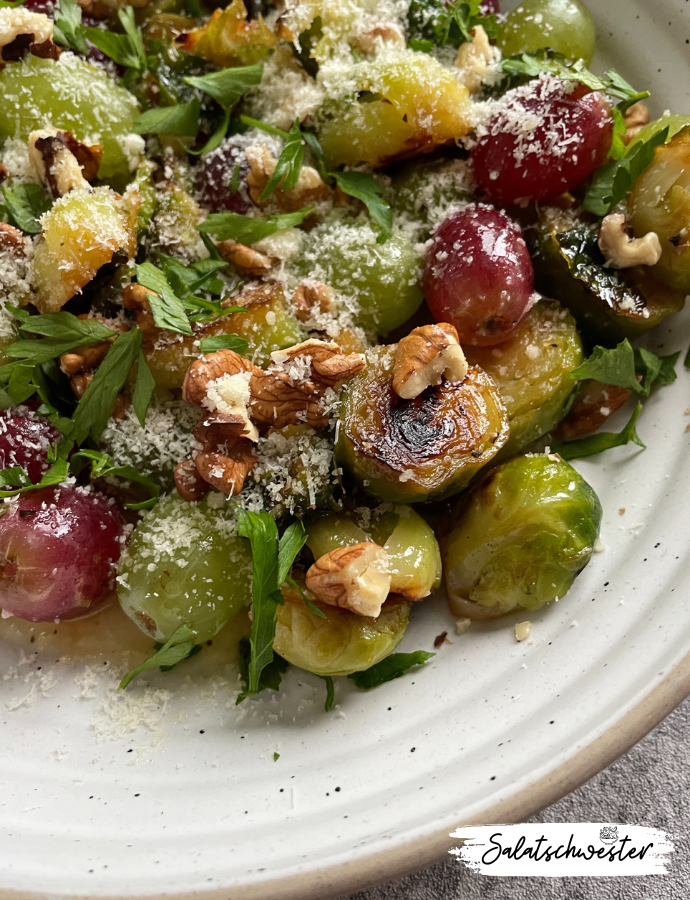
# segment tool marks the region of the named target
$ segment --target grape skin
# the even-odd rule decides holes
[[[46,418],[36,415],[26,406],[21,406],[0,411],[0,470],[16,466],[24,468],[33,483],[38,483],[49,467],[47,453],[50,446],[56,444],[63,436]]]

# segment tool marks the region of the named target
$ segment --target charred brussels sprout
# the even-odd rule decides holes
[[[308,537],[307,545],[316,559],[339,547],[351,546],[371,539],[388,552],[391,577],[391,593],[416,601],[424,598],[439,586],[441,577],[441,563],[440,552],[434,532],[424,519],[408,506],[395,506],[385,505],[373,511],[369,523],[358,523],[352,515],[331,513],[323,516],[311,523],[307,529]]]
[[[552,429],[562,418],[568,401],[575,389],[575,382],[568,376],[583,360],[582,344],[572,316],[555,301],[543,300],[534,306],[511,339],[495,347],[464,347],[468,362],[482,367],[495,381],[507,410],[510,426],[510,438],[500,453],[502,458],[518,453],[533,441]]]
[[[167,641],[178,627],[185,625],[196,631],[200,642],[211,638],[249,602],[252,566],[251,553],[246,541],[238,537],[233,513],[211,508],[207,500],[191,505],[175,495],[162,500],[137,526],[119,564],[118,597],[124,611],[142,631],[159,641]]]
[[[589,561],[599,534],[602,515],[601,505],[594,491],[570,465],[556,456],[528,455],[510,461],[492,470],[460,504],[456,514],[456,525],[447,538],[444,548],[444,571],[451,609],[455,614],[477,618],[493,618],[520,608],[535,610],[566,595],[577,575]]]
[[[434,226],[444,219],[448,210],[456,208],[459,201],[471,201],[473,192],[473,178],[468,160],[428,159],[421,158],[407,164],[393,177],[387,197],[394,212],[423,223],[422,239],[428,238]]]
[[[562,302],[573,314],[584,337],[592,343],[617,343],[627,337],[631,339],[637,338],[683,307],[685,295],[669,288],[652,277],[647,266],[618,270],[604,267],[605,260],[598,246],[596,233],[583,225],[563,231],[552,225],[540,225],[533,233],[532,244],[537,290]]]
[[[321,676],[345,675],[370,668],[392,653],[404,637],[410,614],[410,602],[392,599],[385,603],[379,616],[375,619],[358,615],[346,610],[318,603],[326,618],[318,616],[308,608],[301,598],[288,594],[283,605],[278,607],[274,648],[277,653],[292,664]]]
[[[662,257],[652,269],[653,274],[671,288],[686,295],[690,290],[690,247],[687,236],[690,225],[690,126],[680,130],[670,142],[656,148],[654,159],[638,178],[628,201],[629,218],[635,237],[641,237],[651,231],[656,232],[660,239],[662,248]]]
[[[368,493],[387,501],[408,503],[445,498],[463,489],[477,472],[496,455],[507,440],[509,431],[507,414],[493,380],[478,367],[471,367],[463,382],[447,382],[429,388],[414,400],[402,400],[392,389],[392,375],[395,346],[373,348],[369,356],[367,367],[347,384],[341,404],[336,445],[336,458]]]

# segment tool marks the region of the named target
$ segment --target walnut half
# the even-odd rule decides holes
[[[33,131],[28,138],[28,154],[32,165],[42,182],[48,184],[54,196],[59,197],[75,189],[90,189],[90,183],[97,175],[103,153],[103,145],[87,145],[77,140],[70,131],[52,128]]]
[[[372,542],[363,542],[352,546],[338,548],[319,558],[306,573],[306,586],[319,600],[330,605],[346,609],[358,615],[377,618],[390,590],[391,577],[388,554],[384,548]]]
[[[452,382],[461,381],[467,375],[468,367],[463,351],[459,344],[457,332],[453,325],[443,323],[416,328],[406,337],[399,342],[396,350],[393,373],[393,389],[403,399],[414,399],[429,387],[440,384],[443,377]]]
[[[654,232],[649,232],[643,238],[631,239],[626,231],[626,219],[624,213],[611,213],[602,220],[598,242],[600,249],[606,260],[606,266],[619,269],[642,265],[653,266],[658,262],[662,254],[661,244],[658,235]]]

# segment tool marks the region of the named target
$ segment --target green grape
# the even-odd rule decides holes
[[[21,62],[7,64],[0,73],[0,138],[17,137],[27,140],[30,132],[49,125],[71,131],[78,139],[90,143],[97,142],[103,144],[103,156],[98,175],[122,188],[129,177],[130,169],[122,141],[132,130],[132,124],[138,113],[138,105],[131,93],[115,84],[106,74],[69,53],[63,53],[58,61],[27,55]]]
[[[237,536],[235,516],[225,504],[218,510],[208,504],[220,495],[214,494],[199,504],[190,504],[175,496],[165,497],[137,526],[119,564],[118,595],[122,608],[141,630],[158,641],[167,641],[178,627],[185,625],[197,631],[199,643],[211,638],[249,602],[252,565],[249,543]]]
[[[594,54],[596,37],[593,19],[586,6],[579,0],[525,0],[507,15],[498,44],[505,57],[526,52],[530,53],[548,47],[573,60],[582,59],[589,65]]]

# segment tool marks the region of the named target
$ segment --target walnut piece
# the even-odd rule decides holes
[[[191,459],[187,459],[177,464],[174,470],[174,477],[175,485],[181,498],[188,502],[195,502],[201,500],[209,491],[211,486],[198,472],[195,462]]]
[[[66,375],[71,376],[98,367],[105,358],[114,338],[82,348],[72,352],[65,353],[60,356],[60,368]]]
[[[225,494],[231,496],[238,494],[242,489],[246,478],[258,461],[253,452],[251,442],[244,440],[239,440],[235,445],[223,448],[223,452],[203,450],[195,456],[194,461],[198,472],[205,481]]]
[[[340,346],[333,342],[327,342],[316,339],[309,339],[284,350],[274,351],[271,355],[273,364],[269,372],[274,373],[278,370],[290,374],[294,365],[302,361],[310,368],[309,379],[323,386],[332,387],[351,378],[364,368],[365,362],[363,357],[360,353],[344,354]]]
[[[205,355],[194,361],[187,371],[182,388],[182,397],[187,402],[202,407],[207,397],[208,388],[211,383],[216,382],[225,375],[236,375],[242,373],[249,373],[262,372],[259,368],[233,351],[229,350],[221,350]]]
[[[23,58],[27,52],[37,51],[35,55],[51,57],[55,59],[59,56],[59,50],[53,42],[53,20],[44,14],[32,12],[22,7],[0,9],[0,61],[5,62],[14,62]]]
[[[335,291],[324,283],[312,280],[308,280],[301,283],[294,292],[292,299],[292,306],[296,317],[301,321],[306,323],[312,321],[315,315],[331,314],[335,312],[337,307]]]
[[[257,277],[267,274],[280,260],[252,248],[231,240],[220,241],[216,246],[221,256],[235,267],[240,274]]]
[[[484,79],[491,64],[497,60],[497,52],[491,45],[484,29],[481,25],[476,25],[471,32],[473,41],[467,41],[460,45],[455,62],[456,67],[461,70],[462,81],[470,93],[474,93],[480,90]]]
[[[389,569],[389,558],[385,549],[375,543],[363,542],[352,546],[338,548],[319,558],[306,573],[306,586],[319,600],[330,605],[346,609],[358,615],[377,618],[390,590],[391,575]]]
[[[624,119],[626,127],[626,133],[620,137],[627,146],[639,132],[650,120],[650,113],[648,107],[644,104],[639,102],[632,105],[624,115]]]
[[[361,33],[356,37],[355,42],[356,48],[366,54],[372,55],[385,46],[390,47],[404,48],[406,43],[404,34],[401,29],[397,24],[390,22],[386,22],[377,25]]]
[[[598,243],[600,249],[606,260],[605,266],[620,269],[641,265],[652,266],[658,262],[662,254],[661,244],[658,235],[654,232],[647,233],[644,237],[635,239],[630,238],[626,229],[626,219],[624,213],[611,213],[602,220]]]
[[[15,227],[5,223],[0,223],[0,251],[4,250],[8,250],[15,255],[20,256],[24,254],[25,250],[24,238],[21,232]]]
[[[68,131],[51,128],[33,131],[28,138],[28,153],[30,161],[42,182],[49,186],[54,196],[63,196],[71,190],[80,189],[90,189],[89,182],[95,178],[98,172],[103,152],[103,146],[99,144],[90,146],[80,142]]]
[[[280,186],[265,200],[261,200],[261,195],[275,171],[278,160],[273,157],[265,146],[259,144],[247,148],[246,155],[250,168],[247,178],[247,184],[251,198],[257,206],[264,207],[270,202],[284,212],[294,212],[306,206],[328,199],[332,192],[315,169],[309,166],[302,166],[295,189],[283,190]]]
[[[463,351],[459,344],[457,332],[453,325],[443,323],[416,328],[406,337],[399,342],[395,353],[393,375],[393,389],[403,399],[414,399],[429,387],[440,384],[443,377],[452,382],[462,381],[467,374],[468,367]]]

